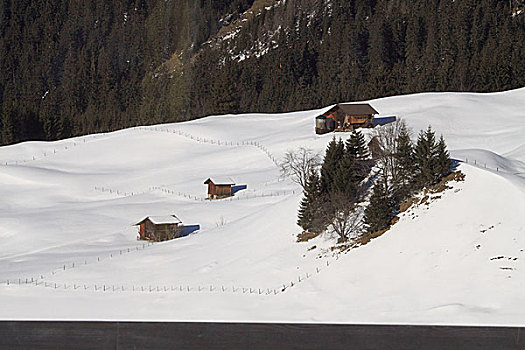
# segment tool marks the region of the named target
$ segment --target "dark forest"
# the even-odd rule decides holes
[[[1,144],[10,144],[27,140],[54,140],[90,133],[110,131],[132,126],[188,120],[212,114],[258,112],[280,112],[321,107],[337,102],[346,102],[401,94],[432,91],[467,91],[486,92],[506,90],[525,86],[525,8],[524,0],[351,0],[347,1],[303,0],[272,1],[268,0],[138,0],[118,1],[92,0],[87,2],[66,0],[1,0],[0,5],[0,78]],[[245,17],[248,10],[255,15]]]

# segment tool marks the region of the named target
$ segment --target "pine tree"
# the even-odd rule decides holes
[[[321,176],[320,180],[322,193],[327,193],[331,192],[334,188],[335,175],[339,167],[341,161],[344,155],[344,144],[340,138],[338,142],[334,137],[330,142],[327,147],[327,148],[321,169]]]
[[[445,141],[442,135],[441,136],[438,143],[436,149],[435,161],[435,165],[436,181],[438,181],[450,173],[451,162]]]
[[[350,175],[354,184],[354,188],[357,190],[361,181],[366,178],[366,177],[370,171],[370,167],[366,161],[369,157],[368,147],[362,132],[354,130],[350,138],[346,142],[344,162],[344,166],[349,169]]]
[[[361,181],[361,169],[356,159],[352,157],[347,154],[345,154],[340,162],[336,171],[334,174],[334,186],[333,191],[342,193],[345,196],[350,200],[354,200],[357,198],[359,185]]]
[[[303,198],[300,204],[298,215],[298,219],[297,224],[302,227],[306,231],[312,231],[315,225],[314,224],[316,220],[316,215],[319,215],[318,211],[319,207],[318,206],[320,198],[320,188],[319,177],[316,171],[312,170],[309,175],[306,182],[303,192]]]
[[[410,194],[412,185],[414,178],[415,164],[415,158],[413,144],[409,134],[409,132],[405,124],[401,123],[400,129],[396,141],[397,147],[395,156],[398,169],[397,175],[398,183],[394,188],[395,196],[398,201],[402,200]]]
[[[425,131],[421,131],[419,135],[415,151],[415,159],[417,167],[416,180],[418,187],[422,188],[433,183],[436,179],[435,165],[436,153],[435,134],[430,127]]]
[[[382,230],[386,228],[390,225],[393,214],[393,212],[387,197],[385,193],[385,189],[381,181],[380,181],[374,186],[372,195],[370,199],[370,203],[365,210],[365,216],[364,221],[366,226],[369,233],[373,233]]]
[[[369,156],[368,148],[364,136],[360,130],[354,130],[351,135],[351,137],[347,140],[346,145],[346,153],[353,157],[358,161],[362,161],[368,158]]]

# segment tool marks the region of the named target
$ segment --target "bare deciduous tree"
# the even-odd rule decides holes
[[[385,125],[375,129],[375,137],[378,142],[377,157],[378,159],[377,164],[381,171],[382,180],[386,191],[390,192],[392,188],[398,185],[399,181],[399,168],[397,160],[398,143],[397,145],[398,138],[403,127],[406,128],[405,120],[398,120],[397,122]]]
[[[358,212],[360,208],[356,205],[356,201],[350,198],[342,192],[337,192],[329,195],[327,202],[324,207],[327,215],[330,215],[332,219],[328,227],[328,230],[338,235],[340,240],[345,241],[352,236],[352,233],[356,233],[362,226],[362,215]]]
[[[312,149],[302,147],[295,151],[287,151],[283,159],[280,163],[280,169],[282,176],[290,176],[294,182],[300,185],[304,189],[306,183],[306,179],[312,170],[316,170],[322,163],[320,154],[313,151]]]

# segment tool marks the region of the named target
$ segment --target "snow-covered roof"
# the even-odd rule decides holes
[[[235,181],[230,177],[215,177],[215,176],[207,179],[204,183],[205,184],[206,184],[211,181],[212,182],[216,185],[235,185]]]
[[[179,224],[183,222],[180,219],[174,215],[169,215],[165,216],[150,216],[145,218],[135,225],[138,225],[148,219],[154,224],[158,225],[159,224]]]

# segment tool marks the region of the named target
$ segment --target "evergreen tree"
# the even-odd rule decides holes
[[[374,187],[370,202],[365,211],[365,216],[364,221],[369,233],[373,233],[385,229],[390,225],[393,214],[393,211],[389,203],[388,197],[385,193],[385,188],[380,180]]]
[[[320,229],[318,217],[321,215],[319,211],[320,207],[320,200],[321,196],[319,178],[316,170],[312,170],[307,179],[303,192],[303,198],[300,204],[297,224],[302,227],[306,231],[316,231],[316,229]]]
[[[360,130],[354,130],[351,135],[351,137],[347,140],[346,145],[346,153],[357,160],[360,161],[366,160],[369,156],[368,148],[365,140],[364,136]]]
[[[346,142],[345,154],[342,166],[348,169],[348,173],[351,178],[351,181],[356,194],[360,184],[368,175],[370,171],[370,167],[367,161],[369,157],[368,147],[362,133],[358,130],[354,130],[350,137]]]
[[[401,123],[399,133],[396,142],[397,147],[395,156],[398,169],[397,174],[398,183],[394,189],[395,196],[398,201],[402,200],[410,194],[412,185],[414,180],[415,162],[415,158],[413,144],[409,134],[408,128],[407,128],[405,123]]]
[[[333,138],[329,143],[325,155],[321,169],[321,176],[320,180],[321,186],[321,192],[325,194],[329,192],[333,191],[335,184],[335,175],[338,170],[341,161],[344,155],[344,144],[340,138],[337,142],[334,136]]]
[[[435,161],[435,165],[436,181],[438,181],[450,173],[451,162],[445,141],[442,135],[441,136],[438,143],[436,149]]]
[[[342,158],[334,175],[334,185],[332,191],[339,192],[350,200],[354,200],[358,197],[358,192],[359,184],[361,180],[361,168],[356,159],[347,154],[344,154],[343,158]]]
[[[422,130],[419,134],[415,151],[415,162],[417,166],[416,178],[416,182],[419,188],[422,188],[433,183],[436,179],[436,172],[435,168],[436,152],[437,147],[435,141],[435,134],[430,126],[426,131]]]
[[[517,88],[525,85],[525,22],[517,11],[523,8],[523,0],[410,1],[406,0],[341,1],[337,6],[325,7],[322,1],[310,0],[291,1],[265,8],[255,7],[253,12],[247,10],[258,3],[253,0],[152,1],[140,0],[119,1],[93,0],[89,2],[5,0],[0,7],[0,110],[5,121],[2,144],[42,137],[38,121],[44,126],[47,140],[137,125],[194,119],[210,114],[242,112],[280,112],[305,109],[347,101],[426,91],[465,90],[484,92]],[[72,135],[57,132],[54,124],[70,119]],[[255,13],[240,20],[241,13]],[[10,123],[10,112],[17,119]],[[13,128],[18,123],[26,128]]]

